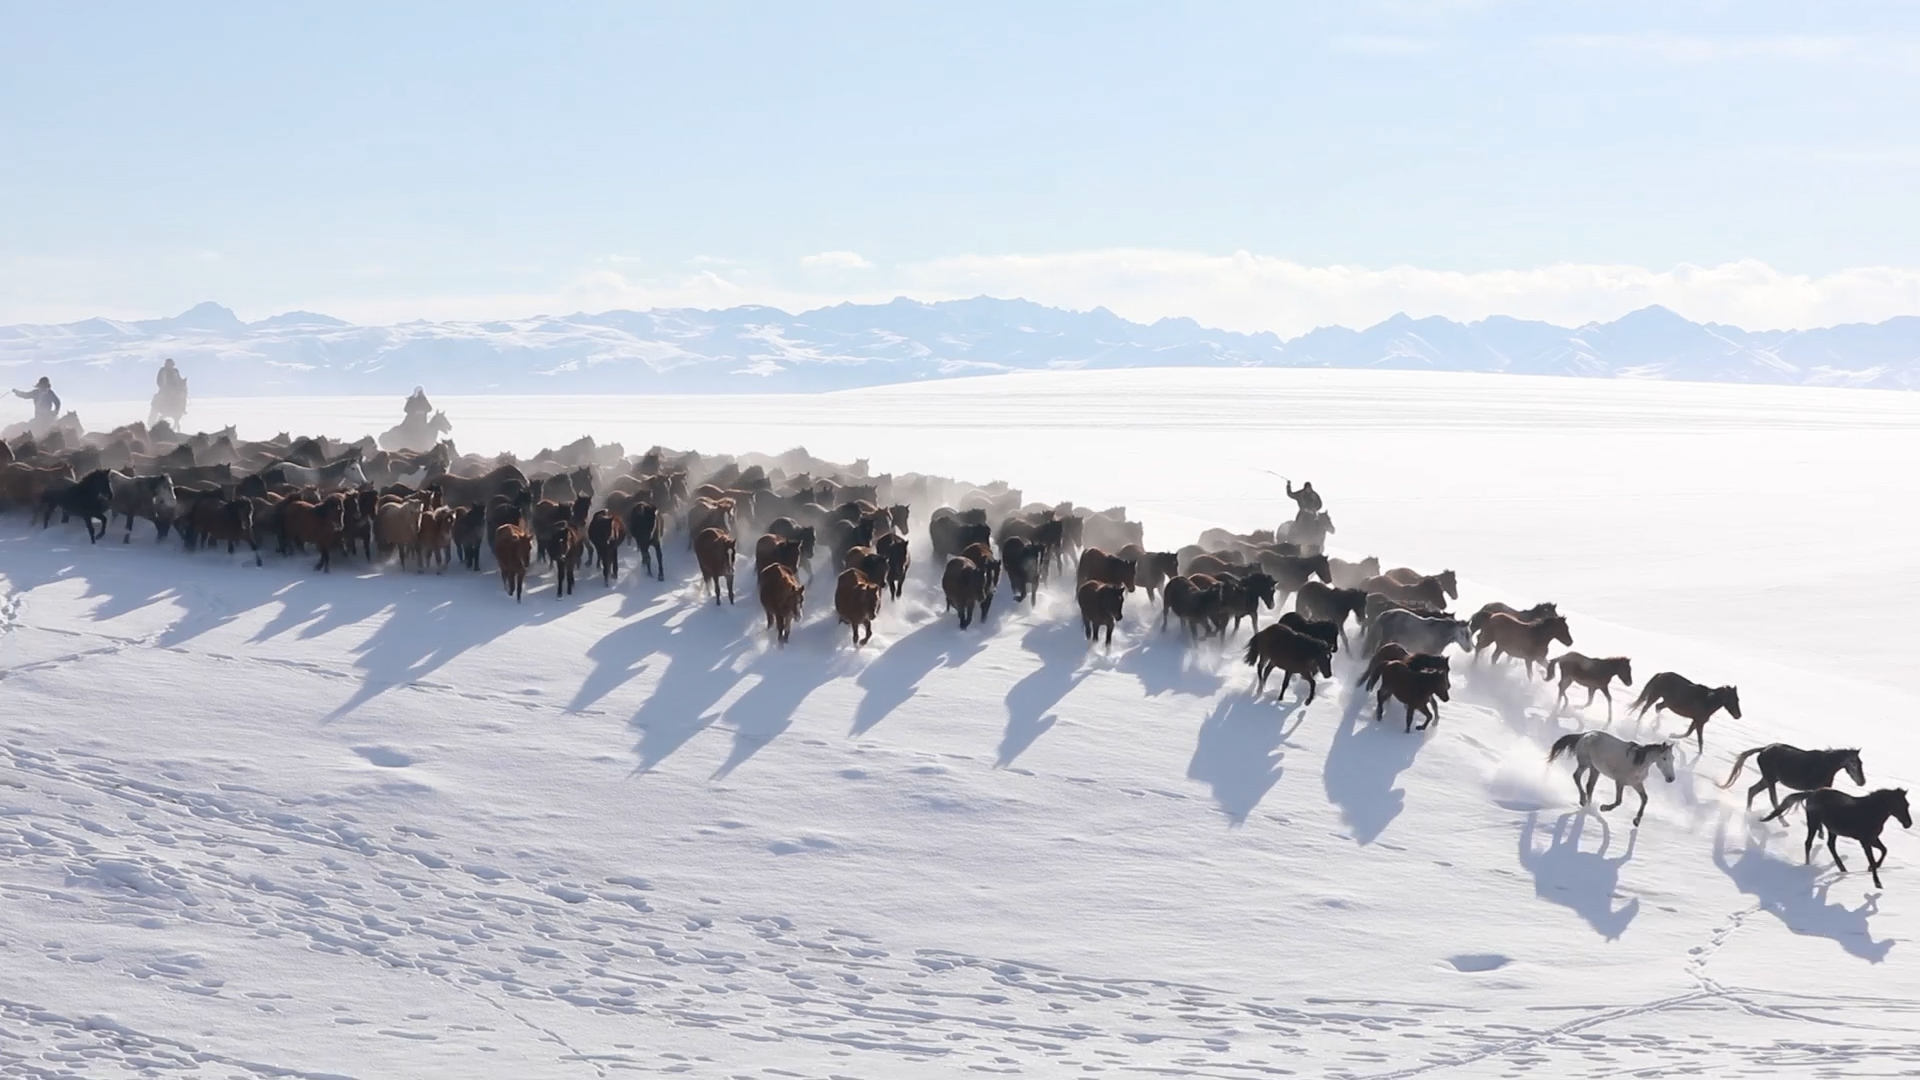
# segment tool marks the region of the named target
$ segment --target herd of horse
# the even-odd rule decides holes
[[[1376,722],[1390,701],[1403,707],[1406,732],[1432,727],[1451,691],[1453,649],[1477,661],[1517,661],[1530,681],[1537,666],[1565,707],[1575,686],[1607,701],[1607,724],[1613,721],[1612,685],[1634,686],[1631,659],[1575,653],[1569,621],[1551,601],[1520,608],[1495,602],[1464,618],[1448,609],[1459,594],[1456,576],[1327,555],[1335,523],[1312,484],[1285,487],[1297,513],[1275,529],[1238,533],[1213,528],[1176,551],[1147,551],[1142,526],[1124,511],[1029,503],[1003,482],[981,486],[919,474],[869,476],[864,462],[836,466],[796,450],[780,456],[715,457],[656,448],[635,457],[587,438],[526,460],[458,454],[450,442],[419,453],[314,437],[242,441],[233,429],[186,435],[162,423],[87,434],[73,426],[0,444],[0,509],[25,509],[44,527],[78,518],[96,543],[124,518],[123,544],[144,519],[162,541],[176,533],[186,550],[315,557],[319,573],[350,559],[443,572],[455,563],[476,572],[490,553],[505,591],[520,601],[531,575],[550,568],[556,599],[574,595],[577,572],[589,558],[608,588],[617,581],[626,546],[637,548],[643,575],[665,582],[667,538],[683,539],[714,605],[734,604],[742,538],[750,538],[753,588],[774,641],[783,647],[801,618],[819,562],[832,567],[832,609],[858,649],[871,640],[883,603],[900,601],[913,566],[910,538],[918,508],[933,507],[924,524],[932,576],[962,632],[987,618],[1004,581],[1012,603],[1035,605],[1043,588],[1068,577],[1087,642],[1110,646],[1129,599],[1144,591],[1166,632],[1176,620],[1189,640],[1225,639],[1250,626],[1241,657],[1253,670],[1256,697],[1278,671],[1282,697],[1298,676],[1310,704],[1343,647],[1365,657],[1359,685],[1374,698]],[[1913,824],[1903,788],[1852,795],[1832,786],[1840,773],[1866,786],[1858,749],[1809,750],[1778,743],[1741,751],[1723,788],[1732,786],[1750,760],[1760,772],[1746,802],[1766,791],[1774,807],[1766,822],[1803,807],[1807,858],[1822,835],[1840,870],[1839,838],[1860,842],[1876,887],[1887,849],[1879,839],[1889,818]],[[1630,788],[1641,796],[1634,826],[1644,819],[1649,775],[1675,779],[1674,742],[1637,743],[1597,728],[1560,737],[1547,758],[1570,757],[1579,803],[1588,806],[1601,777],[1614,781],[1613,811]],[[1682,717],[1702,754],[1707,723],[1720,712],[1741,717],[1739,691],[1663,671],[1647,680],[1628,709],[1640,721],[1652,710]]]

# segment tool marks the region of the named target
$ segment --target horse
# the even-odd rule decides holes
[[[533,555],[531,534],[519,524],[502,524],[493,532],[492,548],[506,592],[519,602],[523,599],[524,583]]]
[[[1783,784],[1793,790],[1808,791],[1831,787],[1837,774],[1844,769],[1856,786],[1865,786],[1864,769],[1858,748],[1806,750],[1782,743],[1774,743],[1740,752],[1735,758],[1733,768],[1727,780],[1717,786],[1729,789],[1741,773],[1748,759],[1753,757],[1761,778],[1748,791],[1746,805],[1750,810],[1755,796],[1765,790],[1775,810],[1781,805],[1776,786]]]
[[[190,549],[203,548],[210,543],[225,542],[228,554],[232,556],[239,542],[246,542],[254,554],[256,566],[263,565],[258,546],[253,534],[254,506],[248,499],[225,499],[217,494],[200,496],[190,504],[184,518],[186,525],[181,531],[183,541]]]
[[[285,460],[271,463],[259,473],[268,484],[287,483],[304,487],[313,487],[323,492],[327,492],[343,488],[361,488],[369,485],[358,450],[353,450],[335,461],[312,467]]]
[[[876,538],[875,543],[876,551],[887,563],[883,582],[879,582],[896,602],[902,595],[911,561],[908,542],[905,536],[899,533],[890,533]]]
[[[610,587],[618,579],[619,567],[619,552],[626,539],[626,527],[620,515],[606,508],[596,512],[588,524],[586,533],[587,539],[595,553],[597,564],[603,576],[603,586]]]
[[[789,641],[792,627],[800,618],[804,595],[804,587],[790,568],[780,563],[772,563],[758,573],[758,596],[766,616],[768,628],[774,630],[778,645],[783,646]],[[728,576],[731,581],[731,568],[729,564]]]
[[[107,534],[112,512],[112,494],[111,475],[108,470],[100,469],[88,473],[79,480],[63,485],[49,485],[42,490],[39,498],[43,530],[48,527],[55,510],[61,511],[64,521],[76,516],[82,519],[88,530],[90,545]],[[99,530],[95,532],[95,522],[99,522]]]
[[[1256,631],[1251,637],[1243,653],[1243,662],[1255,668],[1256,677],[1255,698],[1263,693],[1266,680],[1275,669],[1281,670],[1284,677],[1277,693],[1283,698],[1293,676],[1300,675],[1308,689],[1304,704],[1310,705],[1317,694],[1316,675],[1331,677],[1332,648],[1317,638],[1281,623],[1276,623]]]
[[[1443,584],[1436,578],[1421,578],[1411,581],[1403,581],[1384,575],[1380,575],[1363,582],[1360,587],[1371,593],[1381,594],[1392,600],[1406,604],[1422,606],[1432,610],[1444,610],[1448,598]]]
[[[345,529],[346,498],[335,492],[316,502],[304,499],[292,499],[281,504],[278,517],[281,537],[281,550],[303,550],[305,544],[313,543],[321,553],[314,569],[329,574],[333,553],[339,545]]]
[[[1623,800],[1625,788],[1631,787],[1640,794],[1641,804],[1633,820],[1634,827],[1642,822],[1648,799],[1644,784],[1650,769],[1657,766],[1667,783],[1675,780],[1672,742],[1643,744],[1626,741],[1601,730],[1565,735],[1552,744],[1548,757],[1549,762],[1570,751],[1574,763],[1573,778],[1581,806],[1589,805],[1599,778],[1603,773],[1617,784],[1614,802],[1600,808],[1604,812],[1617,808]],[[1580,778],[1584,771],[1588,778],[1583,788]]]
[[[1329,559],[1329,567],[1331,574],[1331,584],[1338,588],[1357,588],[1367,579],[1380,576],[1381,572],[1380,561],[1376,556],[1369,556],[1357,561],[1349,561],[1334,557]]]
[[[1380,671],[1387,662],[1400,661],[1415,669],[1445,671],[1450,673],[1450,660],[1443,655],[1427,653],[1416,653],[1397,643],[1388,643],[1380,646],[1370,659],[1362,677],[1361,686],[1368,691],[1373,690],[1380,678]]]
[[[1000,559],[1016,604],[1029,601],[1037,607],[1039,585],[1045,573],[1044,552],[1025,537],[1014,536],[1002,541]]]
[[[1397,567],[1385,571],[1380,575],[1404,585],[1417,585],[1424,581],[1432,581],[1438,584],[1448,599],[1458,599],[1457,577],[1452,569],[1444,570],[1437,574],[1427,575],[1406,567]]]
[[[1608,704],[1608,723],[1613,719],[1613,702],[1610,691],[1610,682],[1617,677],[1626,688],[1633,685],[1630,657],[1591,658],[1577,652],[1569,651],[1546,661],[1545,680],[1552,682],[1557,668],[1559,681],[1557,706],[1567,704],[1569,687],[1577,684],[1588,690],[1590,696],[1584,707],[1590,707],[1596,695],[1604,695]]]
[[[498,467],[480,477],[459,477],[445,471],[425,478],[419,486],[424,490],[438,490],[447,505],[487,505],[494,496],[510,496],[517,492],[530,492],[531,488],[526,475],[516,466],[508,464]]]
[[[1494,648],[1490,662],[1498,662],[1502,655],[1509,655],[1522,660],[1529,679],[1533,662],[1546,663],[1546,654],[1552,642],[1557,640],[1569,646],[1573,643],[1566,617],[1556,615],[1529,622],[1505,613],[1497,613],[1490,616],[1481,629],[1474,651],[1475,657],[1490,645]]]
[[[736,555],[736,545],[732,536],[721,528],[707,527],[696,535],[693,542],[696,558],[702,577],[703,596],[711,587],[716,606],[720,605],[720,587],[724,580],[729,605],[734,603],[734,567]]]
[[[579,526],[569,518],[553,522],[550,528],[546,545],[555,570],[555,593],[557,599],[563,599],[573,593],[579,567],[586,547],[585,538]]]
[[[1643,719],[1648,709],[1670,710],[1690,721],[1689,727],[1678,737],[1683,740],[1688,735],[1696,736],[1698,749],[1704,752],[1704,726],[1716,711],[1724,707],[1733,718],[1740,719],[1742,714],[1736,686],[1711,688],[1693,682],[1673,672],[1661,672],[1651,678],[1630,709],[1638,709],[1636,720]]]
[[[1445,669],[1412,666],[1408,661],[1395,659],[1382,662],[1375,673],[1378,683],[1376,695],[1376,723],[1382,718],[1385,703],[1390,699],[1399,700],[1406,709],[1405,730],[1408,734],[1414,730],[1413,717],[1416,710],[1425,717],[1418,729],[1425,732],[1437,719],[1437,701],[1450,701],[1450,672]]]
[[[872,638],[872,622],[879,616],[881,585],[870,580],[858,568],[849,568],[841,572],[837,581],[834,604],[839,621],[851,627],[853,643],[857,648]]]
[[[1362,589],[1337,587],[1316,581],[1308,581],[1301,586],[1294,599],[1295,610],[1308,619],[1333,623],[1340,629],[1342,641],[1346,641],[1346,621],[1350,615],[1358,623],[1366,622],[1366,605],[1369,594]]]
[[[657,580],[664,581],[664,554],[661,542],[664,523],[664,516],[658,507],[650,502],[639,502],[630,507],[627,513],[626,532],[640,551],[643,562],[643,573],[655,574],[657,569]]]
[[[1129,543],[1119,548],[1115,555],[1122,559],[1132,561],[1135,565],[1136,586],[1146,591],[1150,601],[1157,602],[1159,590],[1163,587],[1167,579],[1178,574],[1178,558],[1175,552],[1147,552],[1138,544]]]
[[[1478,610],[1469,620],[1471,629],[1477,633],[1491,615],[1498,613],[1513,615],[1525,621],[1532,621],[1558,614],[1556,603],[1550,602],[1542,602],[1524,610],[1517,609],[1500,602],[1490,602]]]
[[[1331,653],[1337,655],[1342,636],[1340,627],[1330,621],[1310,619],[1295,611],[1281,613],[1277,620],[1281,625],[1285,625],[1297,632],[1306,634],[1327,645]]]
[[[1109,554],[1096,547],[1088,547],[1081,552],[1076,569],[1076,587],[1091,581],[1121,585],[1127,593],[1133,592],[1137,586],[1137,564],[1132,560]]]
[[[1776,820],[1797,805],[1805,804],[1808,825],[1803,858],[1810,864],[1813,844],[1823,830],[1827,836],[1827,845],[1838,869],[1847,872],[1837,850],[1837,840],[1844,835],[1861,843],[1875,888],[1883,887],[1877,872],[1887,856],[1887,848],[1879,838],[1889,817],[1898,819],[1904,829],[1913,827],[1906,789],[1880,789],[1859,798],[1827,787],[1813,791],[1791,793],[1764,821]]]
[[[762,534],[755,544],[755,579],[769,564],[780,563],[797,572],[800,566],[802,547],[798,539],[784,539],[773,533]]]
[[[419,556],[420,527],[425,511],[423,504],[416,500],[386,502],[378,506],[374,524],[378,548],[381,555],[396,554],[399,565],[403,570],[409,552],[415,553],[419,569],[424,570],[424,559]]]
[[[948,610],[957,610],[961,629],[967,629],[973,620],[975,608],[980,608],[983,622],[986,609],[991,600],[991,594],[987,591],[985,575],[982,569],[970,559],[957,555],[948,559],[942,578],[942,586]]]
[[[1324,554],[1306,555],[1287,555],[1261,551],[1254,556],[1259,568],[1273,577],[1277,585],[1278,603],[1284,605],[1288,597],[1298,592],[1307,584],[1316,578],[1322,583],[1332,583],[1331,561]]]
[[[1191,640],[1196,641],[1201,637],[1211,635],[1214,616],[1222,601],[1222,590],[1220,582],[1204,575],[1196,577],[1177,575],[1168,580],[1163,591],[1162,632],[1166,630],[1169,617],[1179,617],[1188,632]]]
[[[157,539],[164,540],[179,510],[175,487],[166,473],[150,476],[130,476],[109,470],[108,477],[111,494],[111,506],[113,513],[126,516],[126,528],[123,544],[130,543],[136,517],[144,517],[154,522]]]
[[[1225,573],[1218,575],[1222,592],[1221,602],[1213,617],[1217,631],[1225,632],[1228,616],[1232,621],[1232,629],[1236,632],[1241,618],[1250,618],[1254,629],[1259,629],[1258,612],[1263,603],[1269,610],[1275,606],[1275,580],[1263,571],[1255,570],[1243,576]]]
[[[959,554],[972,561],[980,568],[984,578],[985,598],[982,607],[982,618],[986,613],[986,607],[997,590],[1003,568],[1001,562],[993,555],[991,547],[983,542],[970,545]]]
[[[1127,586],[1120,583],[1088,580],[1081,583],[1076,592],[1085,636],[1090,643],[1099,639],[1099,631],[1104,628],[1106,634],[1105,643],[1110,649],[1114,630],[1122,615]]]
[[[1391,610],[1383,613],[1369,622],[1362,649],[1369,654],[1376,653],[1382,644],[1397,643],[1407,646],[1411,651],[1441,654],[1449,644],[1467,652],[1472,650],[1472,638],[1466,621],[1448,616],[1430,616],[1407,610]]]

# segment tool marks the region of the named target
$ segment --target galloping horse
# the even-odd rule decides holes
[[[1616,783],[1615,800],[1600,809],[1604,812],[1617,808],[1623,800],[1625,788],[1632,787],[1641,796],[1641,804],[1633,820],[1635,827],[1641,823],[1648,799],[1644,784],[1651,768],[1657,766],[1668,784],[1675,780],[1672,744],[1667,742],[1644,744],[1628,742],[1600,730],[1565,735],[1553,744],[1548,757],[1549,763],[1570,750],[1574,761],[1573,777],[1582,807],[1589,804],[1598,779],[1603,773]],[[1586,783],[1581,785],[1582,772],[1589,774]]]

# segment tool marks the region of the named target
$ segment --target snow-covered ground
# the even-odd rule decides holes
[[[1572,618],[1577,649],[1740,687],[1746,719],[1717,718],[1636,831],[1627,812],[1576,815],[1565,768],[1542,760],[1553,735],[1604,719],[1602,709],[1552,716],[1550,696],[1512,671],[1456,664],[1456,698],[1425,738],[1358,716],[1348,657],[1311,707],[1252,700],[1238,660],[1155,632],[1139,595],[1111,652],[1086,647],[1063,590],[1026,612],[1001,599],[984,633],[939,617],[929,563],[857,653],[830,617],[824,576],[790,648],[770,650],[756,603],[702,607],[678,538],[668,582],[587,583],[565,604],[542,587],[515,606],[490,574],[308,573],[304,562],[253,566],[0,524],[0,1072],[32,1076],[588,1076],[630,1071],[712,1076],[1068,1075],[1890,1075],[1920,1068],[1919,845],[1895,827],[1886,889],[1799,858],[1798,827],[1760,826],[1717,787],[1732,751],[1770,740],[1863,747],[1871,787],[1920,777],[1912,672],[1918,398],[1871,392],[1360,373],[1180,371],[1017,376],[799,398],[443,400],[463,447],[533,449],[579,436],[722,451],[785,449],[1017,485],[1036,498],[1129,506],[1156,548],[1186,542],[1202,525],[1269,526],[1290,508],[1267,469],[1316,482],[1336,519],[1336,552],[1461,573],[1461,606],[1555,599]],[[353,433],[390,425],[397,401],[197,402],[196,423]]]

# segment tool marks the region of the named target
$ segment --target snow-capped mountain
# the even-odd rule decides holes
[[[642,392],[814,391],[1033,369],[1195,366],[1278,366],[1405,369],[1908,388],[1920,383],[1920,317],[1802,331],[1756,331],[1692,322],[1662,307],[1648,307],[1611,322],[1569,328],[1499,316],[1469,323],[1399,315],[1364,330],[1328,326],[1295,338],[1217,330],[1180,317],[1138,324],[1102,308],[1077,313],[1024,301],[981,298],[930,303],[901,299],[879,305],[843,304],[796,314],[766,307],[616,311],[487,322],[426,322],[366,327],[302,310],[248,323],[217,303],[203,303],[176,317],[125,322],[100,318],[65,324],[0,327],[0,367],[15,384],[46,373],[66,395],[128,397],[146,394],[155,364],[169,355],[182,364],[198,394],[396,393],[420,383],[440,392]]]

